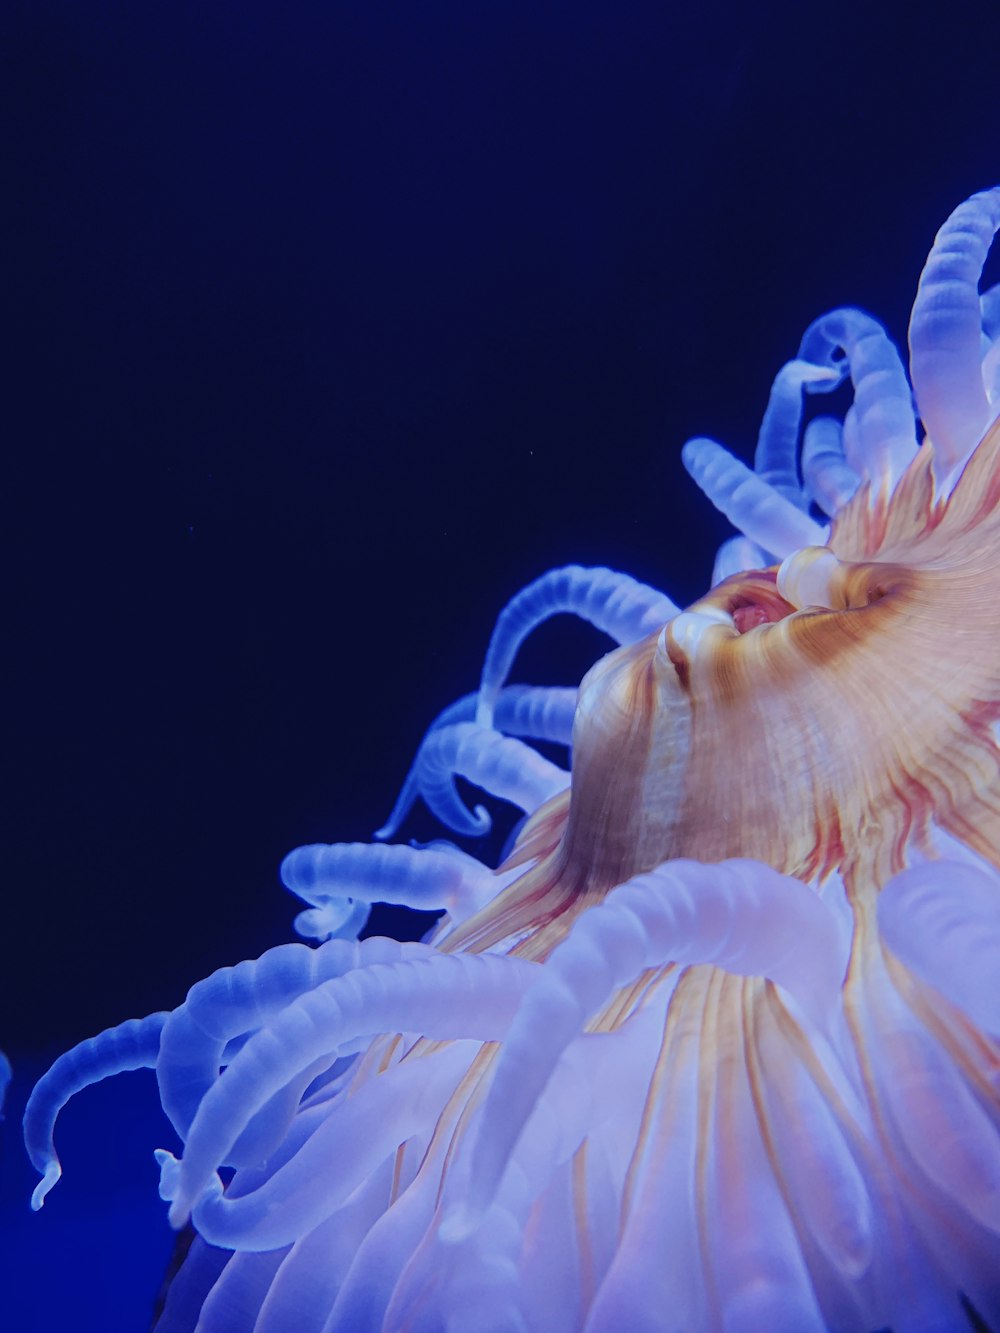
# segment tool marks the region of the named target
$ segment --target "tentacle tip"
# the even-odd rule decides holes
[[[365,925],[370,913],[370,905],[363,901],[359,902],[349,897],[339,897],[330,899],[317,906],[299,913],[294,919],[294,927],[299,936],[324,942],[336,938],[355,940]]]
[[[695,437],[686,441],[681,448],[681,460],[686,469],[690,470],[704,444],[702,437]]]
[[[176,1230],[183,1229],[199,1206],[217,1199],[225,1193],[223,1183],[217,1173],[213,1172],[202,1190],[193,1192],[188,1184],[182,1179],[184,1162],[166,1150],[158,1149],[153,1153],[160,1170],[159,1194],[163,1200],[170,1203],[168,1218],[170,1226]]]
[[[377,841],[385,841],[392,837],[396,834],[398,827],[398,823],[391,820],[384,825],[373,832],[372,837]]]
[[[297,892],[296,883],[297,876],[295,872],[302,848],[296,848],[283,857],[278,870],[278,875],[283,886],[293,892]]]
[[[154,1152],[154,1158],[160,1170],[159,1189],[160,1198],[168,1202],[172,1202],[176,1200],[179,1193],[179,1178],[180,1162],[170,1151],[157,1148]]]
[[[843,381],[847,374],[848,364],[844,361],[832,366],[816,366],[810,367],[810,373],[807,383],[807,388],[824,387],[835,387]]]
[[[52,1159],[45,1167],[42,1180],[36,1186],[31,1197],[31,1209],[36,1212],[41,1209],[48,1193],[60,1178],[62,1173],[61,1166],[57,1159]]]
[[[489,832],[492,826],[492,819],[485,806],[481,805],[476,805],[473,810],[471,822],[472,826],[469,832],[474,836],[482,836]]]

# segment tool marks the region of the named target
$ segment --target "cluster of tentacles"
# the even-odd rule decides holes
[[[500,615],[477,690],[435,718],[381,838],[393,837],[418,796],[457,834],[483,833],[489,816],[462,804],[458,776],[529,815],[510,857],[495,871],[448,843],[304,846],[285,859],[282,880],[308,904],[296,926],[316,943],[287,944],[196,983],[179,1009],[121,1025],[63,1055],[35,1089],[24,1121],[28,1149],[42,1176],[36,1207],[60,1174],[51,1134],[59,1110],[78,1088],[121,1070],[152,1066],[183,1154],[158,1153],[172,1223],[198,1232],[157,1327],[165,1331],[570,1330],[951,1329],[1000,1320],[1000,625],[996,610],[1000,531],[1000,286],[979,296],[981,268],[1000,219],[1000,189],[964,203],[939,232],[921,280],[910,329],[912,390],[894,344],[871,316],[844,308],[815,321],[772,389],[752,470],[706,439],[685,446],[686,467],[740,533],[720,550],[711,593],[683,613],[663,594],[607,569],[560,568],[527,587]],[[586,618],[620,644],[574,689],[507,685],[519,644],[542,620],[562,611]],[[373,901],[444,910],[427,943],[357,940]],[[850,382],[854,398],[843,420],[805,413],[807,401]],[[570,746],[570,769],[540,756],[529,738]]]

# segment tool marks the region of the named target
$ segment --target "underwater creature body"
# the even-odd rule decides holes
[[[316,944],[286,944],[196,984],[178,1010],[121,1025],[64,1055],[35,1088],[24,1122],[29,1153],[43,1175],[35,1206],[60,1175],[51,1135],[59,1109],[78,1087],[125,1068],[156,1067],[163,1106],[184,1144],[180,1158],[160,1151],[161,1190],[177,1227],[191,1219],[198,1235],[170,1291],[160,1331],[561,1330],[958,1329],[1000,1321],[1000,659],[1000,291],[977,288],[1000,213],[1000,188],[963,203],[939,231],[920,282],[910,328],[912,390],[893,342],[871,316],[846,308],[817,319],[775,381],[752,471],[708,439],[685,446],[686,467],[741,533],[720,551],[710,592],[682,612],[663,594],[609,570],[572,567],[543,576],[511,602],[496,625],[479,688],[432,723],[383,836],[390,838],[418,795],[457,833],[481,833],[489,817],[461,803],[457,775],[521,807],[529,818],[497,871],[451,845],[308,845],[285,858],[282,879],[309,904],[296,923]],[[506,684],[520,642],[556,611],[584,616],[620,643],[572,690]],[[445,911],[424,944],[355,938],[376,901]],[[806,399],[849,381],[854,399],[843,417],[803,418]],[[569,770],[539,755],[525,737],[569,744]]]

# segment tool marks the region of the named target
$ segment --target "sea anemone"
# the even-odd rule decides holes
[[[78,1088],[125,1068],[156,1067],[163,1106],[184,1144],[180,1158],[160,1151],[161,1189],[175,1227],[192,1221],[197,1236],[172,1286],[158,1329],[265,1333],[378,1330],[524,1331],[960,1329],[1000,1320],[1000,423],[1000,288],[977,291],[987,251],[1000,222],[1000,188],[962,203],[938,233],[920,281],[910,327],[912,391],[896,348],[873,317],[844,308],[817,319],[775,381],[751,471],[709,439],[688,442],[685,466],[741,534],[721,548],[710,592],[682,612],[663,594],[610,570],[569,567],[542,576],[502,611],[477,690],[435,719],[382,836],[391,838],[417,797],[462,836],[484,832],[489,816],[462,803],[456,776],[521,807],[528,818],[498,870],[449,844],[307,845],[286,857],[281,877],[308,905],[296,924],[313,943],[286,944],[195,984],[178,1010],[123,1024],[63,1055],[35,1088],[24,1119],[28,1151],[42,1175],[35,1207],[60,1174],[51,1134],[59,1109]],[[537,624],[560,611],[587,618],[619,643],[573,690],[506,684],[518,647]],[[357,938],[373,901],[444,911],[425,943]],[[568,769],[542,756],[525,738],[569,745]],[[847,406],[841,418],[814,414],[817,393]]]

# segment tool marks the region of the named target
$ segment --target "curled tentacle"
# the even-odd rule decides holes
[[[316,948],[301,944],[287,944],[268,951],[259,958],[219,969],[190,989],[184,1003],[167,1017],[160,1043],[158,1075],[162,1105],[181,1138],[185,1138],[203,1097],[218,1078],[221,1065],[226,1062],[227,1047],[271,1022],[289,1003],[320,984],[375,963],[387,963],[430,954],[429,946],[406,944],[378,937],[360,942],[335,940]]]
[[[481,726],[492,726],[497,698],[519,648],[529,634],[551,616],[561,613],[574,614],[594,625],[621,644],[634,642],[656,629],[678,612],[678,608],[666,595],[625,575],[602,567],[591,568],[572,565],[547,572],[520,591],[501,612],[490,640],[482,672],[476,720]]]
[[[492,821],[482,805],[470,812],[461,799],[455,785],[455,777],[462,776],[495,796],[509,801],[530,813],[569,784],[569,774],[519,740],[474,723],[456,723],[430,732],[422,744],[414,765],[415,780],[420,794],[433,813],[452,829],[467,836],[480,836],[489,830]],[[391,825],[377,831],[376,837],[389,836]]]
[[[320,985],[286,1007],[270,1026],[254,1034],[201,1101],[191,1126],[176,1182],[171,1214],[172,1225],[180,1227],[205,1189],[211,1187],[217,1167],[224,1163],[245,1126],[275,1094],[321,1058],[332,1059],[345,1043],[362,1036],[394,1031],[419,1031],[433,1040],[473,1037],[483,1042],[503,1037],[518,1004],[538,966],[519,959],[484,955],[441,955],[410,962],[375,965]]]
[[[974,195],[955,209],[937,233],[920,279],[909,328],[911,375],[921,418],[934,447],[939,478],[943,484],[968,457],[982,437],[994,414],[985,390],[981,368],[983,317],[978,285],[988,251],[1000,224],[1000,187]]]
[[[641,970],[668,963],[709,963],[736,974],[765,976],[786,988],[819,1026],[827,1026],[848,960],[833,913],[807,885],[759,863],[737,860],[710,865],[676,859],[611,891],[601,904],[583,913],[565,941],[555,949],[540,978],[526,997],[512,1029],[491,1087],[476,1138],[468,1195],[448,1225],[456,1236],[472,1229],[494,1196],[515,1141],[548,1081],[558,1056],[615,989],[634,979]]]
[[[325,943],[335,939],[351,941],[356,940],[366,925],[370,914],[370,905],[366,902],[347,897],[339,898],[330,897],[317,906],[305,910],[297,914],[293,922],[296,933],[305,938]]]
[[[330,900],[357,899],[366,904],[384,902],[422,910],[447,910],[455,920],[462,920],[495,895],[498,885],[493,870],[455,849],[353,843],[349,844],[313,844],[297,848],[284,858],[279,872],[284,885],[316,908]]]
[[[412,1333],[616,1333],[623,1328],[803,1329],[952,1328],[962,1321],[960,1299],[1000,1328],[997,1068],[1000,1057],[1000,679],[992,598],[1000,515],[1000,424],[975,449],[978,426],[1000,403],[1000,288],[977,295],[980,264],[1000,214],[1000,189],[958,209],[934,243],[913,318],[914,376],[933,447],[916,450],[914,406],[902,367],[879,324],[854,309],[818,319],[773,384],[752,473],[708,439],[689,442],[684,460],[703,489],[740,528],[715,565],[726,584],[681,613],[662,595],[607,570],[557,569],[517,595],[497,621],[478,693],[457,701],[432,723],[383,836],[390,834],[418,794],[453,827],[477,833],[489,820],[461,803],[458,777],[535,811],[502,874],[454,848],[312,844],[287,856],[281,877],[309,905],[297,925],[317,937],[356,932],[374,900],[448,911],[434,948],[380,940],[287,946],[196,985],[176,1013],[122,1026],[65,1056],[40,1083],[25,1123],[43,1194],[58,1173],[51,1128],[66,1096],[96,1077],[156,1061],[164,1104],[186,1141],[182,1158],[160,1151],[161,1195],[201,1233],[168,1299],[163,1328],[278,1333],[407,1328]],[[578,691],[501,687],[526,633],[559,610],[582,615],[627,646],[601,660]],[[574,742],[573,791],[555,797],[570,777],[512,736]],[[854,389],[842,422],[821,416],[803,427],[804,394]],[[811,521],[814,502],[835,526]]]
[[[505,735],[570,744],[577,692],[575,687],[542,687],[513,685],[503,688],[497,700],[494,721],[495,729]],[[393,838],[421,792],[420,752],[409,770],[387,821],[373,836],[380,839]],[[424,741],[434,732],[458,722],[473,722],[480,694],[474,692],[463,697],[439,713],[425,733]]]
[[[236,1192],[207,1191],[193,1209],[193,1219],[200,1235],[213,1244],[249,1251],[268,1250],[296,1242],[343,1207],[357,1189],[411,1137],[426,1134],[469,1066],[470,1054],[464,1043],[455,1043],[434,1054],[402,1061],[324,1108],[322,1116],[293,1152],[283,1149],[281,1162],[273,1169],[270,1161],[262,1179]],[[177,1163],[169,1153],[160,1155],[161,1173],[167,1198],[174,1192],[178,1178]],[[332,1158],[342,1163],[333,1184],[324,1169]]]
[[[806,427],[803,439],[801,464],[805,489],[809,496],[827,516],[831,518],[849,502],[861,483],[861,478],[846,460],[842,425],[834,418],[823,416],[813,419]]]
[[[802,546],[824,544],[826,535],[824,529],[715,441],[705,438],[697,438],[686,442],[681,459],[692,478],[713,504],[747,537],[766,551],[781,558]]]
[[[853,412],[856,418],[857,457],[846,454],[851,466],[874,482],[876,491],[884,484],[890,492],[916,453],[917,445],[910,390],[899,354],[880,323],[868,315],[851,307],[833,310],[813,322],[802,337],[799,356],[833,371],[848,369],[854,386]]]
[[[25,1110],[23,1123],[25,1144],[30,1160],[43,1177],[33,1192],[31,1206],[36,1211],[42,1207],[46,1195],[61,1175],[61,1166],[54,1146],[53,1131],[60,1110],[79,1091],[115,1074],[155,1066],[160,1048],[161,1034],[168,1016],[167,1012],[158,1012],[139,1020],[129,1020],[80,1043],[58,1058],[32,1090]]]
[[[974,866],[947,862],[934,862],[908,868],[890,881],[878,899],[878,920],[882,938],[895,955],[910,969],[961,1008],[986,1032],[1000,1036],[1000,878]]]
[[[808,510],[808,499],[799,483],[798,468],[798,452],[803,410],[803,393],[805,389],[825,391],[838,385],[842,377],[837,368],[800,359],[789,361],[779,372],[774,381],[760,429],[754,460],[754,473],[780,495],[801,510]]]

